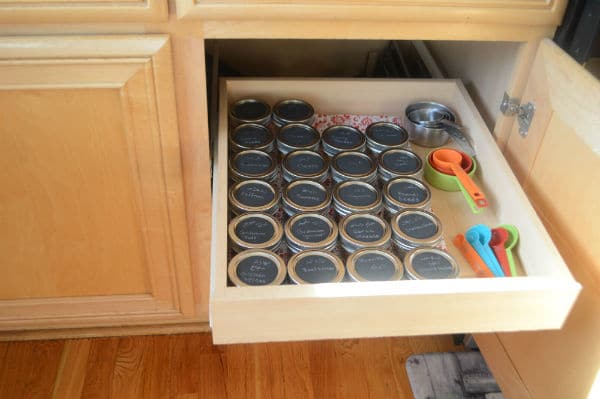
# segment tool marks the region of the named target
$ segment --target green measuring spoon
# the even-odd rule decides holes
[[[512,250],[516,245],[519,239],[519,232],[516,226],[508,224],[504,224],[500,226],[508,231],[509,237],[505,244],[507,258],[512,276],[517,276],[516,266],[513,255]]]

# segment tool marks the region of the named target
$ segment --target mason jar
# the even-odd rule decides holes
[[[238,254],[231,259],[228,266],[228,277],[232,284],[238,287],[247,286],[281,285],[286,277],[286,267],[282,258],[278,255],[271,251],[263,250],[248,250]]]
[[[331,251],[335,249],[337,242],[338,228],[335,222],[329,218],[323,215],[315,213],[299,213],[289,218],[285,225],[285,235],[288,247],[292,253],[296,253],[307,250],[313,249]]]
[[[341,259],[333,253],[319,250],[307,250],[295,254],[289,259],[287,267],[289,277],[292,282],[296,284],[338,283],[344,278],[345,272],[345,268]]]
[[[378,158],[378,170],[380,178],[385,182],[397,177],[410,177],[418,179],[421,179],[423,175],[423,163],[420,157],[413,152],[405,149],[391,149],[381,153]]]
[[[404,272],[402,262],[389,250],[373,248],[365,248],[357,251],[350,255],[346,262],[346,268],[349,279],[356,282],[377,281],[392,281],[402,279]]]
[[[277,102],[273,108],[272,120],[275,125],[279,127],[292,123],[301,123],[311,125],[315,119],[315,111],[311,104],[299,99],[287,99]]]
[[[230,189],[228,197],[231,210],[233,214],[238,215],[250,212],[260,212],[273,215],[278,211],[279,207],[280,194],[272,184],[262,180],[253,179],[235,183]]]
[[[314,180],[322,183],[327,180],[329,172],[329,162],[318,152],[306,150],[297,150],[289,153],[285,156],[282,162],[282,171],[283,177],[286,182],[302,179]]]
[[[377,167],[374,161],[369,156],[364,153],[355,151],[349,151],[336,154],[331,160],[331,171],[332,177],[335,183],[350,180],[357,180],[366,182],[372,184],[376,182],[377,176]]]
[[[374,156],[376,156],[384,151],[392,149],[406,148],[408,144],[408,140],[409,136],[406,130],[397,124],[389,122],[375,122],[368,126],[365,132],[367,143],[366,141],[366,146]]]
[[[443,238],[443,231],[441,222],[439,218],[431,212],[420,210],[405,210],[396,214],[390,222],[392,230],[392,239],[397,248],[403,253],[405,253],[415,248],[426,246],[431,247],[438,245]]]
[[[385,185],[383,191],[383,201],[385,209],[389,215],[393,215],[400,211],[407,209],[428,209],[431,201],[431,193],[427,185],[420,180],[408,177],[400,177],[389,180]]]
[[[295,180],[287,185],[283,190],[282,197],[283,208],[288,216],[292,216],[298,213],[313,213],[328,214],[331,203],[331,192],[324,187],[321,183],[310,180]]]
[[[245,150],[259,150],[269,153],[274,150],[274,137],[271,131],[266,127],[262,125],[254,123],[246,123],[236,126],[231,132],[229,136],[229,147],[233,152],[237,152]]]
[[[306,124],[296,123],[292,123],[284,126],[280,129],[277,135],[277,148],[282,155],[285,155],[292,151],[299,150],[307,150],[318,151],[319,148],[320,138],[318,131],[311,126]]]
[[[251,249],[263,249],[277,252],[280,248],[283,236],[283,229],[280,222],[274,217],[270,215],[262,213],[246,213],[233,218],[230,222],[228,228],[228,234],[231,247],[234,252],[239,252]]]
[[[350,180],[336,184],[333,190],[333,205],[336,212],[341,218],[356,213],[366,213],[379,214],[382,208],[382,199],[381,192],[372,185],[368,183],[360,181],[354,181]]]
[[[339,230],[341,247],[345,250],[348,255],[360,249],[367,248],[372,248],[389,249],[391,242],[391,231],[387,222],[382,218],[378,216],[370,214],[353,214],[344,218],[340,223]]]
[[[417,248],[412,250],[405,255],[404,263],[406,274],[409,279],[416,280],[439,279],[450,279],[459,277],[459,266],[453,257],[447,252],[437,248],[432,248],[427,247],[423,248]]]
[[[345,151],[357,151],[364,152],[366,144],[366,139],[364,134],[357,129],[351,126],[339,125],[334,125],[326,129],[323,133],[321,139],[323,150],[329,157],[332,157],[338,153]]]
[[[265,152],[256,150],[244,150],[233,155],[229,161],[229,175],[231,179],[236,182],[252,179],[258,179],[267,181],[273,183],[276,179],[278,175],[277,161],[269,154]]]
[[[267,126],[271,121],[271,109],[268,103],[258,99],[249,98],[245,99],[241,99],[230,105],[229,110],[229,119],[230,125],[234,127],[244,123],[254,123]]]

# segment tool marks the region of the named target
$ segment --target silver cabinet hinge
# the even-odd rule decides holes
[[[527,135],[535,113],[535,105],[531,102],[521,105],[518,99],[509,97],[509,96],[505,91],[500,108],[501,111],[504,115],[509,116],[517,115],[519,127],[519,132],[522,137],[526,137]]]

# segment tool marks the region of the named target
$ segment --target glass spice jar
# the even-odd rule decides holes
[[[382,249],[370,248],[365,248],[357,251],[350,255],[347,260],[347,273],[350,280],[358,282],[373,281],[390,281],[402,279],[404,271],[402,263],[391,251]]]
[[[233,214],[238,215],[250,212],[261,212],[273,215],[278,211],[279,207],[280,194],[271,183],[261,180],[253,179],[235,183],[230,189],[228,197],[231,210]]]
[[[393,215],[405,209],[429,209],[431,200],[431,193],[427,185],[420,180],[408,177],[400,177],[389,180],[385,185],[383,191],[383,201],[385,209],[389,215]]]
[[[378,216],[370,214],[352,214],[341,220],[339,228],[340,232],[340,242],[343,249],[349,254],[364,248],[374,248],[389,249],[391,242],[391,231],[389,225],[385,220]]]
[[[298,123],[292,123],[284,126],[280,129],[277,135],[277,148],[282,155],[285,155],[292,151],[299,150],[309,150],[316,151],[319,149],[320,137],[319,133],[310,125]]]
[[[330,158],[340,152],[347,151],[355,151],[364,152],[366,144],[366,139],[364,134],[354,127],[342,125],[334,125],[326,129],[323,133],[321,139],[323,150]]]
[[[281,224],[277,219],[270,215],[262,213],[246,213],[233,218],[230,222],[228,228],[228,234],[231,248],[235,252],[240,252],[251,249],[261,249],[270,250],[276,252],[279,250],[282,243],[283,231]]]
[[[263,250],[248,250],[238,254],[231,259],[228,266],[228,277],[232,284],[238,287],[250,286],[281,285],[286,277],[286,267],[284,262],[281,257],[271,251]]]
[[[326,214],[329,212],[331,201],[331,192],[324,187],[321,183],[310,180],[295,180],[287,185],[283,190],[282,197],[283,208],[288,216],[292,216],[298,213],[315,213]]]
[[[229,161],[229,178],[235,182],[252,179],[258,179],[267,181],[273,183],[277,179],[278,173],[277,162],[271,155],[265,152],[256,150],[244,150],[233,155]]]
[[[296,284],[336,283],[341,281],[344,277],[345,273],[345,268],[341,259],[333,253],[319,250],[307,250],[295,254],[289,259],[287,269],[291,281]]]
[[[297,99],[287,99],[277,102],[273,108],[272,120],[275,125],[279,127],[292,123],[301,123],[310,125],[315,121],[315,114],[314,109],[311,104],[303,100]]]
[[[443,238],[443,231],[441,222],[437,216],[430,212],[421,210],[405,210],[396,214],[391,221],[392,235],[392,239],[397,248],[404,253],[418,247],[428,246],[433,247],[439,244]]]
[[[248,123],[254,123],[267,126],[271,121],[271,109],[268,103],[258,99],[248,98],[239,100],[230,105],[229,110],[229,121],[231,126],[235,127],[241,124]]]
[[[367,142],[366,145],[369,150],[374,156],[378,156],[381,152],[392,149],[406,148],[408,144],[408,140],[409,136],[406,130],[397,124],[389,122],[375,122],[368,126],[365,132]]]
[[[374,161],[369,156],[364,153],[355,151],[349,151],[336,154],[331,160],[331,172],[333,180],[337,183],[348,180],[353,180],[364,181],[372,184],[376,182],[377,176],[377,167]]]
[[[415,280],[438,279],[448,279],[457,278],[459,274],[459,266],[453,257],[447,252],[437,248],[431,248],[425,247],[423,248],[417,248],[410,251],[405,255],[404,262],[406,273],[409,279]]]
[[[318,152],[306,150],[297,150],[289,153],[285,156],[282,162],[282,171],[283,177],[286,182],[302,179],[314,180],[322,183],[327,180],[329,173],[329,162],[320,154]]]
[[[330,251],[334,250],[337,244],[338,228],[335,222],[329,218],[323,215],[315,213],[300,213],[291,217],[286,223],[284,229],[288,247],[292,253],[296,253],[307,250],[314,249]]]
[[[237,152],[245,150],[259,150],[269,153],[273,151],[275,139],[271,131],[266,127],[262,125],[253,123],[247,123],[239,125],[233,129],[229,136],[229,147],[233,152]]]

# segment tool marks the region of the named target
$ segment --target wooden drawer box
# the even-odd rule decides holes
[[[580,290],[580,285],[574,280],[514,176],[460,81],[444,80],[229,79],[220,81],[219,127],[214,156],[213,193],[213,213],[210,320],[215,343],[227,343],[449,333],[556,329],[561,327]],[[284,98],[298,97],[309,101],[319,113],[334,114],[402,115],[407,104],[420,100],[433,100],[449,105],[456,111],[476,146],[479,165],[477,179],[490,201],[490,207],[482,214],[472,215],[460,193],[447,193],[434,189],[432,205],[437,215],[442,219],[447,246],[461,266],[460,279],[444,280],[325,284],[300,286],[292,285],[244,288],[227,286],[227,126],[228,104],[243,97],[258,97],[272,103]],[[493,226],[510,222],[518,227],[521,237],[517,252],[523,277],[503,278],[475,278],[471,269],[450,242],[454,236],[479,222]],[[422,156],[429,150],[412,145]]]

